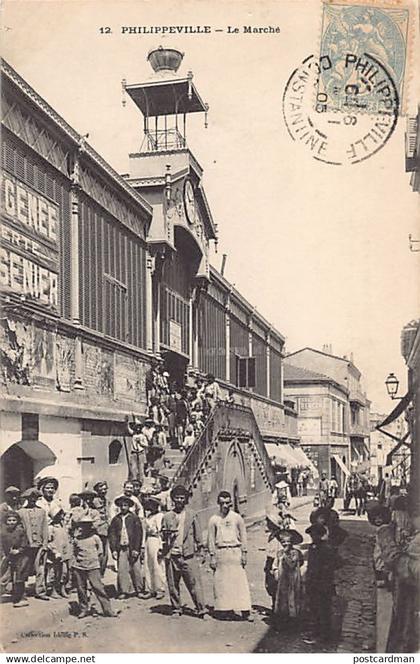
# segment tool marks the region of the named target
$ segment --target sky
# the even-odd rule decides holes
[[[142,139],[142,115],[130,99],[122,106],[121,79],[133,84],[146,80],[153,73],[146,59],[149,50],[161,44],[178,48],[186,54],[178,74],[193,70],[195,84],[203,100],[210,104],[208,129],[199,113],[189,119],[188,144],[204,170],[203,184],[219,233],[218,253],[212,252],[212,262],[219,270],[224,252],[227,256],[225,276],[285,336],[288,353],[306,346],[322,349],[323,344],[330,344],[335,355],[353,355],[374,410],[385,413],[393,407],[383,382],[390,371],[400,378],[400,394],[406,387],[406,368],[400,353],[401,327],[420,314],[419,253],[409,252],[408,233],[420,239],[419,196],[411,191],[405,167],[405,117],[400,117],[395,133],[380,152],[358,165],[338,167],[315,161],[304,148],[291,140],[282,117],[282,96],[289,76],[304,58],[320,49],[321,5],[317,0],[261,1],[186,0],[153,2],[148,0],[56,0],[27,2],[4,0],[2,7],[3,56],[36,91],[81,134],[89,133],[89,142],[119,173],[130,173],[128,154],[139,150]],[[212,34],[171,35],[163,39],[160,35],[121,34],[121,26],[161,26],[166,25],[212,25]],[[408,113],[415,114],[420,95],[413,57],[408,59]],[[281,27],[279,34],[243,34],[242,25]],[[227,34],[227,26],[239,26],[239,33]],[[111,34],[101,34],[100,27],[111,27]]]

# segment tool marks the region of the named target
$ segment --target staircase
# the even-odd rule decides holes
[[[180,466],[185,458],[185,452],[178,449],[174,449],[167,447],[165,451],[165,460],[169,461],[170,465],[166,466],[163,471],[162,469],[162,474],[168,477],[170,484],[173,484],[173,480]]]

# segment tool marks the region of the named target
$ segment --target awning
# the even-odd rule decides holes
[[[339,456],[335,454],[333,454],[332,457],[336,462],[342,471],[346,476],[350,476],[350,471]]]
[[[315,479],[320,476],[319,475],[317,468],[309,458],[301,447],[295,447],[293,450],[295,454],[300,460],[300,465],[305,467],[309,467]]]
[[[299,467],[301,466],[310,468],[312,472],[315,476],[318,476],[318,472],[315,466],[300,447],[291,447],[290,445],[286,444],[265,443],[266,450],[270,458],[274,458],[279,465],[283,465],[288,468]]]
[[[265,443],[266,450],[270,458],[274,458],[279,465],[283,465],[287,467],[291,467],[295,465],[298,465],[292,453],[292,449],[286,444]]]
[[[406,410],[410,403],[412,398],[412,393],[410,390],[398,403],[396,406],[381,424],[377,425],[375,428],[380,430],[380,428],[388,425],[395,421],[402,413]]]

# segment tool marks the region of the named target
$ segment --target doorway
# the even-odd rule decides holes
[[[188,359],[176,353],[171,351],[162,352],[165,370],[169,373],[171,387],[174,382],[178,389],[184,389],[185,385],[185,377]]]
[[[14,444],[3,454],[0,460],[0,469],[1,485],[5,488],[12,485],[17,487],[23,490],[33,485],[34,477],[34,465],[33,460],[18,444]]]

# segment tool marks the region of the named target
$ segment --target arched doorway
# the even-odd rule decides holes
[[[246,482],[245,465],[240,446],[234,440],[228,448],[225,459],[223,478],[223,489],[231,493],[233,505],[233,509],[237,512],[243,515],[246,509]]]
[[[19,445],[15,444],[10,447],[1,457],[1,485],[5,488],[12,485],[16,486],[22,490],[28,488],[33,484],[34,476],[33,460]]]

